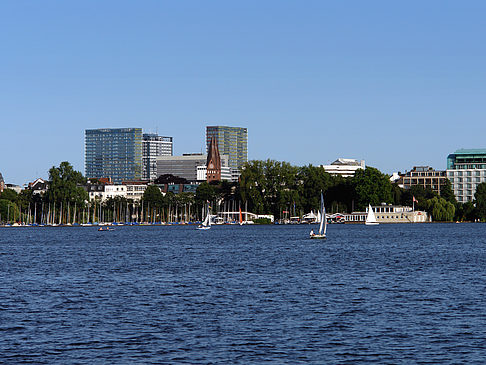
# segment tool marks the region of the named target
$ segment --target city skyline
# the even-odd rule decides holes
[[[445,169],[448,154],[461,148],[486,148],[482,138],[486,130],[486,108],[483,103],[486,53],[481,44],[486,25],[483,19],[486,4],[480,1],[460,2],[410,2],[397,4],[384,1],[340,3],[312,1],[226,3],[222,1],[177,3],[147,2],[136,4],[124,1],[30,3],[2,2],[2,43],[6,57],[0,58],[2,140],[0,149],[3,159],[0,170],[6,182],[21,185],[38,177],[47,178],[49,168],[67,160],[79,171],[84,171],[84,129],[141,127],[145,131],[174,137],[174,154],[206,151],[204,130],[207,125],[238,125],[249,129],[248,160],[272,159],[298,165],[325,165],[341,157],[362,160],[386,173],[409,170],[414,166],[427,165],[439,170]]]

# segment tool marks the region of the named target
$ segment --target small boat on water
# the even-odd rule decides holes
[[[320,224],[318,234],[315,234],[312,229],[309,236],[312,239],[326,239],[327,225],[327,221],[323,195],[321,190],[321,201],[320,208],[319,212],[321,217],[320,222]]]
[[[365,223],[365,225],[379,225],[379,222],[377,222],[374,212],[370,204],[369,205],[368,210],[368,214]]]
[[[201,224],[196,227],[197,230],[209,230],[211,227],[211,217],[209,204],[207,204],[206,211],[207,212],[206,216],[204,220]]]

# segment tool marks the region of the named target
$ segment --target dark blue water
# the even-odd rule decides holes
[[[361,225],[329,226],[327,241],[308,240],[309,226],[219,226],[207,231],[197,231],[192,227],[120,227],[112,232],[99,232],[94,228],[0,228],[0,363],[123,363],[212,364],[385,363],[483,363],[486,358],[486,224],[410,224],[366,227]]]

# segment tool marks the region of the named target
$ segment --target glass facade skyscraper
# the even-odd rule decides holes
[[[209,150],[209,146],[212,138],[214,137],[217,143],[220,155],[227,155],[230,168],[235,171],[240,171],[244,164],[248,159],[248,151],[247,147],[248,141],[247,128],[223,126],[206,126],[206,140],[207,150]]]
[[[142,128],[123,128],[113,129],[109,128],[107,129],[90,129],[85,131],[85,174],[87,178],[111,178],[114,183],[121,183],[122,181],[139,180],[142,178]]]

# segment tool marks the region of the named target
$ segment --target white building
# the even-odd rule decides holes
[[[359,161],[354,159],[339,158],[333,162],[329,165],[320,165],[324,170],[330,174],[335,175],[340,175],[344,177],[350,177],[354,176],[356,171],[359,169],[365,169],[365,161],[363,160]]]
[[[102,201],[112,198],[119,197],[127,197],[127,189],[125,185],[115,185],[93,184],[89,184],[87,187],[87,191],[89,196],[89,200],[98,198]]]
[[[141,200],[146,189],[147,189],[148,185],[146,182],[135,182],[131,181],[133,182],[123,182],[123,183],[126,188],[126,198],[136,200]]]

